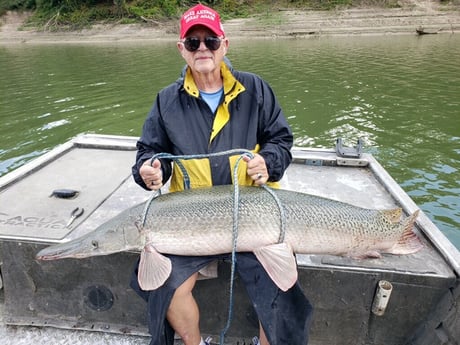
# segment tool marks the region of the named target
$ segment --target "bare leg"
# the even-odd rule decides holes
[[[259,344],[262,345],[270,345],[267,339],[264,331],[261,324],[259,322]]]
[[[199,328],[199,311],[198,306],[192,294],[193,288],[197,279],[198,274],[196,273],[189,278],[180,286],[176,290],[174,294],[169,308],[167,312],[167,319],[173,328],[181,338],[185,345],[199,345],[201,340],[201,336]]]

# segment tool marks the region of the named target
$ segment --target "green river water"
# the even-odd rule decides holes
[[[402,187],[455,245],[460,248],[460,41],[458,35],[443,34],[424,36],[388,36],[245,40],[231,41],[228,56],[235,68],[257,73],[269,82],[275,91],[295,134],[295,145],[307,147],[333,147],[337,138],[341,136],[346,144],[353,145],[359,136],[365,140],[365,152],[372,153]],[[176,79],[184,63],[177,51],[174,41],[138,43],[74,44],[14,44],[0,47],[0,120],[0,176],[7,173],[82,132],[137,136],[158,91]]]

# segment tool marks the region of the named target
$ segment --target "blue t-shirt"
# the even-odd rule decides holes
[[[205,92],[200,90],[200,94],[203,99],[208,105],[214,114],[215,112],[221,99],[223,92],[223,88],[222,88],[216,92],[212,93]]]

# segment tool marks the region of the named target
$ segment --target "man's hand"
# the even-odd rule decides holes
[[[161,163],[159,159],[155,159],[152,165],[150,165],[150,160],[145,161],[139,170],[139,172],[144,182],[148,188],[155,191],[160,189],[163,185],[162,181],[163,177],[162,174]]]
[[[260,155],[256,153],[252,159],[246,156],[243,157],[243,159],[247,164],[247,174],[254,180],[256,185],[262,185],[266,183],[269,177],[267,167],[264,158]]]

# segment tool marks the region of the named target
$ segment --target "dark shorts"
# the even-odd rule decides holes
[[[312,307],[302,291],[298,282],[286,292],[281,291],[273,282],[259,262],[252,253],[236,253],[236,270],[246,288],[249,297],[271,345],[306,345],[308,342],[312,311]],[[175,290],[190,276],[217,259],[225,260],[231,260],[231,254],[194,257],[185,256],[167,255],[172,261],[172,271],[171,275],[162,287],[152,291],[143,291],[138,284],[137,278],[138,262],[131,280],[131,287],[148,303],[148,321],[149,331],[152,336],[151,345],[174,345],[174,331],[166,320],[166,313]]]

